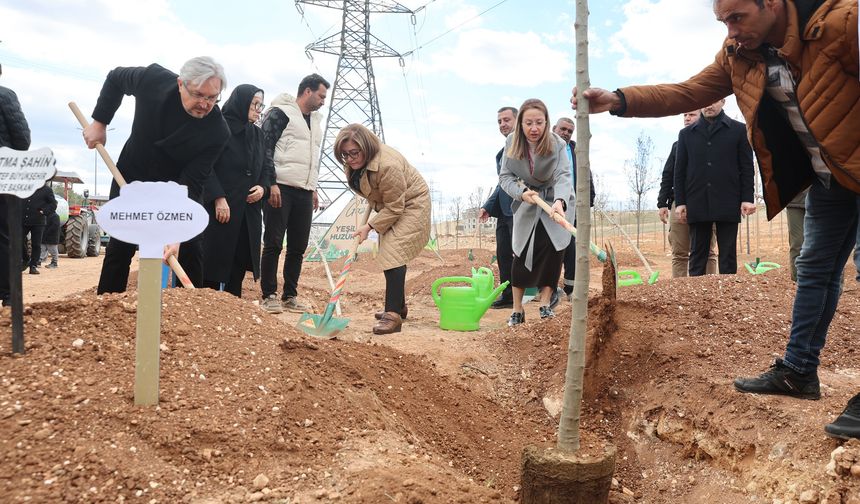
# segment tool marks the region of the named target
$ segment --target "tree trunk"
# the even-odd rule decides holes
[[[587,329],[587,310],[590,270],[588,246],[591,238],[591,219],[589,201],[590,162],[589,158],[590,140],[589,104],[582,96],[582,92],[589,87],[587,25],[588,13],[587,0],[576,0],[576,86],[580,97],[576,114],[576,129],[577,139],[575,151],[577,165],[576,210],[577,219],[576,268],[579,273],[574,280],[573,300],[562,410],[559,426],[558,449],[572,452],[578,450],[580,442],[579,429],[585,359],[585,336]]]
[[[591,215],[589,203],[590,170],[589,153],[590,141],[589,104],[582,96],[582,92],[589,87],[587,26],[588,14],[587,0],[576,0],[576,86],[580,98],[576,116],[577,141],[575,150],[577,166],[576,209],[577,222],[576,263],[577,274],[574,282],[573,299],[563,400],[558,433],[557,449],[526,448],[523,455],[521,503],[526,504],[598,504],[607,503],[615,461],[615,448],[609,445],[599,457],[588,457],[578,452],[580,445],[579,432],[585,358],[585,337],[587,329],[587,311],[590,270],[589,245],[591,238]]]

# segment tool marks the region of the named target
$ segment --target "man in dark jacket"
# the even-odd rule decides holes
[[[497,185],[479,212],[479,221],[482,223],[487,221],[489,217],[496,217],[496,252],[499,268],[499,283],[510,281],[513,255],[512,244],[513,213],[511,208],[512,198]],[[518,109],[513,107],[503,107],[497,111],[497,122],[500,133],[506,138],[514,129]],[[512,286],[508,285],[499,298],[491,304],[491,308],[496,309],[513,308]],[[496,155],[497,176],[500,173],[504,147]]]
[[[17,150],[27,150],[30,145],[30,130],[16,95],[13,91],[0,85],[0,147],[7,147]],[[8,306],[10,298],[9,259],[10,255],[9,234],[11,225],[20,226],[19,222],[11,223],[5,219],[0,219],[0,302],[4,306]],[[15,196],[0,196],[0,216],[8,216],[7,200]],[[2,67],[0,67],[0,75],[2,75]]]
[[[553,128],[553,132],[559,135],[568,145],[567,153],[570,161],[573,185],[574,185],[574,196],[576,189],[576,159],[575,154],[576,142],[572,140],[572,136],[575,129],[575,124],[570,118],[564,117],[560,117]],[[564,259],[563,290],[569,300],[571,300],[576,271],[576,239],[572,236],[571,241],[566,250]],[[589,206],[593,208],[596,195],[593,179],[589,172],[589,187],[590,193]],[[550,307],[553,308],[555,298],[550,301]],[[571,198],[570,204],[574,204],[575,198]],[[574,226],[576,226],[576,221],[573,222]]]
[[[674,187],[676,203],[676,214],[679,220],[689,225],[691,247],[689,265],[689,276],[705,275],[712,230],[715,226],[719,253],[719,274],[735,274],[737,270],[737,256],[736,252],[737,230],[740,217],[750,215],[755,212],[753,193],[754,176],[752,151],[747,139],[745,125],[728,117],[723,111],[725,100],[722,99],[702,109],[702,115],[697,122],[680,132],[676,152]]]
[[[49,185],[43,185],[31,196],[23,200],[23,231],[22,236],[30,235],[30,244],[29,251],[26,241],[23,242],[22,258],[24,267],[29,266],[29,274],[39,274],[38,268],[43,234],[47,223],[47,216],[55,212],[57,206],[57,202]]]
[[[672,250],[672,278],[684,277],[688,276],[688,266],[690,251],[690,232],[687,224],[679,222],[675,213],[674,188],[674,176],[677,141],[672,144],[669,156],[666,160],[662,174],[657,203],[659,217],[663,224],[669,223],[668,239]],[[717,274],[717,259],[715,251],[715,237],[712,236],[706,270],[706,274]],[[701,109],[682,114],[684,127],[689,126],[697,121],[701,114]]]
[[[119,67],[108,73],[92,116],[94,120],[82,133],[89,149],[106,142],[106,129],[120,105],[124,94],[135,96],[135,115],[131,133],[116,164],[126,181],[173,181],[188,187],[188,197],[201,202],[203,186],[230,134],[217,104],[226,85],[223,67],[208,57],[196,57],[186,62],[178,75],[156,64],[145,67]],[[97,292],[122,292],[126,289],[130,264],[136,249],[135,245],[111,238],[107,248]],[[165,248],[165,258],[179,253],[179,261],[194,284],[201,285],[203,277],[202,240],[199,236],[181,244],[174,244]],[[119,196],[119,188],[115,180],[111,185],[110,198]]]

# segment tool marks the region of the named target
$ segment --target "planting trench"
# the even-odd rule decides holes
[[[357,262],[343,310],[353,321],[339,341],[312,340],[293,330],[298,314],[270,316],[248,301],[205,290],[165,292],[161,368],[161,402],[158,408],[135,408],[132,402],[135,293],[97,297],[86,291],[56,303],[34,303],[27,308],[28,350],[24,357],[10,357],[7,338],[0,340],[0,490],[7,502],[387,502],[514,502],[518,497],[520,455],[524,446],[553,444],[565,364],[569,305],[562,302],[554,320],[539,322],[534,305],[527,306],[527,324],[511,330],[505,326],[506,312],[489,311],[478,333],[441,332],[424,279],[469,272],[465,251],[444,255],[446,265],[428,253],[409,269],[410,314],[402,334],[378,337],[368,331],[382,291],[382,275],[371,262]],[[767,502],[857,502],[860,482],[849,470],[826,472],[832,451],[841,444],[824,437],[821,427],[836,416],[860,383],[855,335],[860,316],[856,287],[849,283],[831,332],[821,370],[824,398],[817,402],[738,394],[730,386],[734,376],[761,372],[784,345],[791,304],[791,285],[784,271],[757,277],[705,277],[620,289],[615,303],[592,293],[583,422],[584,445],[614,442],[619,454],[612,502]],[[309,265],[302,288],[319,313],[328,298],[319,265]],[[840,465],[860,454],[856,444],[846,444]],[[9,328],[9,310],[0,314],[0,329]]]

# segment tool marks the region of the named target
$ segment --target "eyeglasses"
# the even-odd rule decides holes
[[[197,101],[201,101],[212,104],[216,104],[221,101],[221,97],[220,93],[214,96],[205,96],[197,92],[190,89],[185,81],[183,81],[182,84],[185,89],[190,96]]]
[[[265,105],[262,101],[258,103],[252,103],[250,107],[258,112],[264,111]]]
[[[362,155],[362,151],[358,149],[356,149],[351,151],[343,152],[342,157],[343,160],[346,161],[352,159],[357,159]]]

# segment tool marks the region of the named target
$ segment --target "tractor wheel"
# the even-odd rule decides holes
[[[70,216],[68,222],[66,223],[65,242],[66,253],[68,258],[82,258],[86,256],[88,246],[89,234],[89,228],[85,218],[80,215],[75,216]]]
[[[89,257],[96,257],[100,255],[101,247],[100,230],[97,224],[93,224],[89,226],[89,235],[88,239],[86,255]]]

